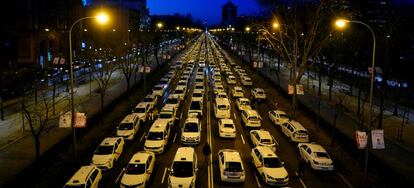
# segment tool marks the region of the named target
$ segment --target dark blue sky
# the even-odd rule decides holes
[[[156,14],[172,14],[177,13],[185,15],[189,13],[195,18],[199,18],[204,21],[207,21],[209,25],[215,24],[221,22],[221,6],[225,4],[229,0],[147,0],[147,6],[149,9],[151,15]],[[244,14],[248,15],[253,14],[259,12],[259,5],[253,0],[231,0],[238,8],[238,14]]]

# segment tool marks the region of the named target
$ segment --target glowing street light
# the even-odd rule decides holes
[[[275,29],[278,29],[280,26],[281,25],[277,22],[273,22],[272,26],[274,30]]]
[[[157,28],[161,29],[163,27],[163,23],[162,22],[158,22],[160,23],[157,23],[156,27],[157,25]]]
[[[248,32],[252,29],[250,27],[246,27],[245,30],[247,32]]]
[[[101,12],[97,14],[96,17],[98,23],[102,24],[106,24],[109,20],[109,16],[104,12]]]

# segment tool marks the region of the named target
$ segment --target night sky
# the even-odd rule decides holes
[[[229,0],[147,0],[147,6],[149,9],[151,15],[158,14],[158,15],[171,14],[177,13],[185,15],[189,13],[195,18],[199,18],[203,21],[207,21],[209,25],[215,24],[221,22],[221,7]],[[231,0],[238,8],[238,14],[241,15],[241,14],[250,15],[259,12],[259,5],[253,0]]]

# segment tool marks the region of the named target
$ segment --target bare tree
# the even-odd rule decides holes
[[[129,91],[130,87],[131,78],[133,74],[134,74],[137,69],[138,65],[136,59],[132,57],[128,54],[120,61],[119,65],[123,74],[124,75],[127,86],[127,91]]]
[[[336,137],[336,132],[337,120],[339,116],[343,114],[346,109],[347,108],[343,105],[346,99],[347,95],[341,92],[335,92],[335,99],[336,97],[335,104],[335,111],[332,124],[332,133],[331,142],[331,146],[334,145]]]
[[[95,72],[94,76],[97,81],[98,85],[98,90],[100,95],[101,105],[101,111],[103,111],[104,107],[104,100],[108,86],[109,88],[111,78],[116,69],[116,65],[115,62],[111,61],[103,61],[101,66],[94,71]]]
[[[298,4],[294,4],[293,8],[287,8],[285,12],[281,11],[275,16],[279,26],[276,31],[274,27],[269,27],[268,24],[259,25],[259,33],[270,45],[275,52],[280,55],[283,60],[287,63],[291,74],[289,82],[294,88],[300,83],[301,79],[305,72],[316,60],[324,44],[329,37],[329,26],[331,10],[330,7],[331,2],[327,0],[322,0],[317,3]],[[292,100],[292,115],[295,116],[297,105],[297,94],[296,89],[294,89]]]
[[[44,89],[46,90],[38,91],[40,95],[40,100],[37,104],[31,105],[22,105],[23,115],[28,124],[30,131],[35,143],[35,156],[37,160],[40,156],[41,137],[48,129],[50,125],[50,121],[58,118],[60,115],[56,115],[52,112],[53,110],[53,106],[54,100],[50,101],[50,98],[47,97],[48,90]],[[27,98],[22,99],[27,101]],[[27,104],[27,102],[22,104]]]

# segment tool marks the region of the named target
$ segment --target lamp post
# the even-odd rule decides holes
[[[71,26],[69,32],[69,49],[70,77],[70,96],[71,116],[71,126],[73,133],[73,147],[74,157],[76,158],[76,141],[75,120],[75,115],[74,96],[74,84],[73,65],[73,61],[72,40],[72,31],[74,26],[78,23],[83,20],[90,19],[97,19],[98,23],[103,24],[104,24],[109,20],[108,16],[104,13],[99,13],[97,16],[85,17],[79,19],[74,22]]]
[[[346,27],[347,23],[355,23],[360,24],[368,28],[372,36],[373,43],[371,69],[370,88],[369,103],[368,124],[368,141],[365,152],[364,176],[364,187],[366,187],[367,180],[368,166],[369,144],[370,135],[372,123],[372,116],[373,96],[374,89],[375,71],[375,63],[376,43],[376,39],[375,34],[372,28],[367,24],[363,22],[359,21],[340,19],[335,22],[336,27],[341,29]]]

